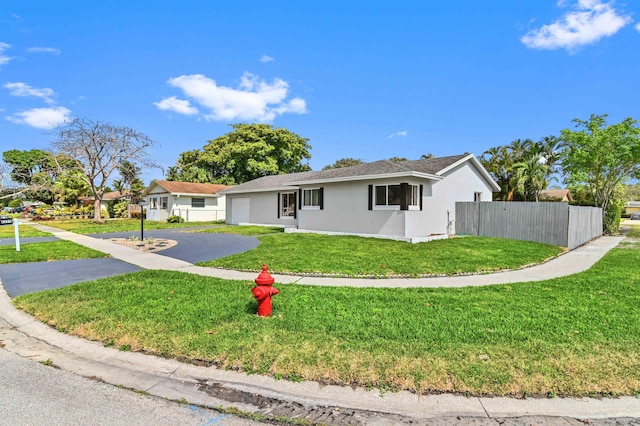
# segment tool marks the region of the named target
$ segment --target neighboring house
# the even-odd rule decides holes
[[[630,201],[626,203],[625,209],[625,213],[629,215],[632,213],[640,212],[640,201]]]
[[[455,205],[456,201],[492,201],[492,192],[500,189],[490,175],[473,154],[466,153],[461,155],[400,162],[385,160],[343,168],[262,177],[222,191],[227,196],[227,223],[234,224],[244,223],[278,225],[303,231],[354,234],[402,238],[416,241],[429,236],[454,233]]]
[[[112,201],[118,201],[127,198],[118,191],[112,191],[110,192],[105,192],[103,195],[100,206],[100,210],[108,210],[108,203]],[[83,207],[89,207],[93,208],[94,206],[95,197],[91,196],[86,197],[79,197],[77,201],[81,202]]]
[[[539,198],[540,201],[555,201],[570,202],[574,201],[574,200],[569,189],[552,189],[548,190],[544,190],[540,191]]]
[[[231,187],[225,185],[155,180],[143,193],[146,203],[146,218],[150,220],[164,221],[170,216],[180,216],[187,222],[193,222],[225,220],[226,215],[225,197],[219,193],[223,189]]]

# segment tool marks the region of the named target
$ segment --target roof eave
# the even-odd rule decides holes
[[[316,179],[290,182],[287,184],[296,186],[305,185],[311,185],[327,183],[331,183],[351,181],[375,180],[404,177],[412,177],[431,180],[441,180],[444,178],[440,176],[412,171],[404,171],[400,172],[368,175],[362,175],[345,177],[341,177],[322,179]]]
[[[282,186],[265,188],[255,189],[236,190],[228,192],[226,190],[223,195],[227,195],[248,193],[267,192],[271,192],[291,190],[295,190],[299,189],[298,186],[294,186],[288,183]]]
[[[218,193],[194,193],[174,192],[170,192],[171,195],[180,196],[202,196],[215,197],[219,197],[222,196]]]

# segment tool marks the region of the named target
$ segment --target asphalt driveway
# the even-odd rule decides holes
[[[11,298],[27,293],[58,288],[82,282],[142,270],[139,267],[114,258],[102,258],[32,263],[0,264],[0,281]],[[157,254],[174,258],[193,263],[224,257],[249,250],[258,246],[259,242],[258,238],[237,235],[205,233],[190,233],[177,230],[145,230],[145,238],[158,238],[176,240],[177,246],[158,252]],[[90,235],[91,237],[104,239],[115,238],[128,238],[132,235],[140,236],[135,232],[114,233]],[[28,242],[55,241],[54,237],[21,239],[22,249],[27,249]],[[0,244],[14,244],[13,239],[0,239]]]
[[[166,229],[164,230],[145,230],[144,234],[144,238],[157,238],[175,240],[178,244],[171,248],[156,252],[158,254],[193,263],[215,259],[247,251],[258,246],[260,241],[257,238],[230,234],[222,234],[195,232],[189,232],[182,229]],[[128,238],[132,236],[140,237],[140,231],[134,232],[129,231],[116,233],[98,234],[88,235],[92,237],[104,239],[117,238]]]

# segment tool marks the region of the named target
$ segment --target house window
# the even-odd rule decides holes
[[[474,202],[478,202],[482,201],[482,193],[480,192],[474,192]]]
[[[409,207],[419,207],[420,203],[419,192],[419,186],[417,185],[411,185],[410,190]]]
[[[158,201],[157,197],[152,197],[154,198],[150,198],[150,209],[157,209],[158,207]]]
[[[160,197],[160,203],[161,209],[167,209],[168,205],[168,197]]]
[[[205,206],[205,199],[203,198],[192,198],[191,201],[191,207],[194,208],[204,208]]]
[[[419,185],[412,185],[404,184],[402,185],[379,185],[375,186],[375,206],[381,207],[386,206],[401,206],[403,197],[403,185],[406,185],[407,197],[407,205],[410,207],[419,207]]]
[[[296,213],[295,211],[296,205],[295,193],[281,193],[281,217],[295,217]]]
[[[303,190],[303,207],[320,207],[320,188],[314,189],[307,189]]]

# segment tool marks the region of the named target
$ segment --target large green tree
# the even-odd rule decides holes
[[[354,166],[362,163],[364,162],[360,159],[352,158],[350,157],[346,157],[348,158],[342,158],[338,160],[336,160],[333,164],[329,165],[327,165],[321,170],[325,170],[341,168]]]
[[[169,168],[168,179],[177,181],[221,183],[230,185],[243,183],[264,176],[309,171],[310,167],[307,162],[311,158],[309,140],[283,128],[275,128],[267,124],[232,124],[233,131],[210,141],[200,150],[187,151],[181,154],[175,166]]]
[[[605,218],[602,229],[607,233],[614,233],[618,232],[619,217],[612,213],[609,209],[619,209],[619,204],[616,199],[616,193],[627,180],[634,178],[640,178],[640,129],[637,121],[630,117],[625,119],[619,123],[608,125],[607,120],[608,114],[596,115],[592,114],[588,120],[573,119],[577,130],[565,129],[561,131],[561,138],[564,144],[564,149],[562,155],[562,166],[566,176],[565,181],[571,185],[585,184],[591,193],[594,205],[603,209]]]
[[[22,150],[13,149],[3,153],[3,160],[11,170],[9,174],[10,179],[20,185],[19,193],[23,193],[29,198],[43,203],[50,204],[55,200],[55,191],[53,187],[59,174],[55,166],[55,162],[49,152],[42,150],[35,149],[22,151]]]
[[[55,140],[51,143],[52,151],[58,155],[64,155],[74,160],[72,164],[59,164],[60,168],[69,172],[76,172],[89,187],[94,198],[94,221],[102,222],[100,207],[107,183],[113,172],[127,162],[144,165],[150,167],[158,167],[147,157],[147,151],[156,143],[142,133],[131,128],[83,118],[76,118],[55,128]]]

